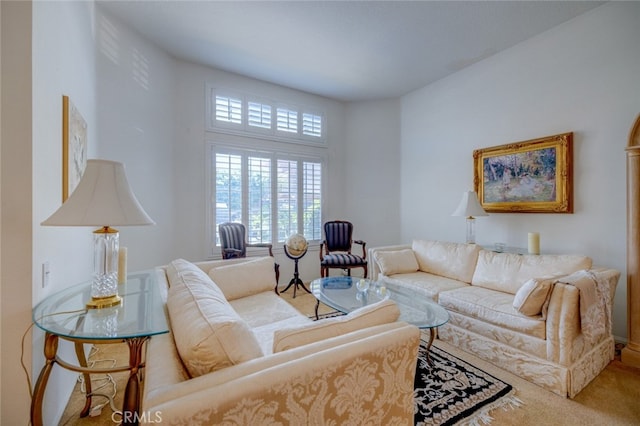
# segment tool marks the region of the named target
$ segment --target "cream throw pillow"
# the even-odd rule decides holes
[[[376,252],[375,257],[382,274],[388,276],[395,274],[417,272],[419,268],[414,252],[410,249],[401,249],[403,250],[383,251]]]
[[[308,324],[277,330],[274,334],[273,353],[279,352],[326,339],[343,335],[361,329],[397,321],[400,312],[395,302],[391,300],[387,300],[367,306],[355,310],[347,315],[339,317],[325,319]]]
[[[521,313],[528,316],[533,316],[541,314],[543,306],[551,290],[554,278],[543,278],[537,279],[533,278],[525,282],[520,289],[516,292],[513,303],[513,307]]]
[[[228,301],[265,291],[274,290],[276,283],[275,276],[274,261],[274,257],[261,257],[243,262],[226,265],[213,268],[209,271],[209,276],[222,291]]]
[[[167,305],[171,327],[176,346],[182,360],[190,375],[194,377],[263,356],[259,343],[248,325],[243,321],[226,300],[222,292],[200,268],[182,259],[177,259],[166,268],[170,286],[168,292]]]

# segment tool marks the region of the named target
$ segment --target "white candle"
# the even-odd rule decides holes
[[[528,232],[528,250],[529,254],[533,254],[537,255],[540,254],[540,238],[539,233],[534,232],[530,232],[529,234]]]
[[[118,257],[118,283],[121,284],[126,283],[127,279],[127,247],[120,247]]]

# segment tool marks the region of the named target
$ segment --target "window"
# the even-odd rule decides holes
[[[228,133],[235,133],[268,135],[275,140],[281,140],[289,142],[324,144],[324,114],[307,107],[287,103],[285,107],[283,103],[264,99],[252,95],[242,94],[230,90],[208,87],[209,99],[207,103],[208,119],[208,131],[224,131]]]
[[[224,122],[238,124],[242,123],[242,100],[223,96],[215,96],[215,103],[216,107],[215,109],[216,119]]]
[[[212,241],[212,253],[219,253],[216,247],[220,244],[217,228],[220,223],[230,221],[243,222],[247,227],[247,239],[249,243],[271,243],[275,245],[283,243],[290,234],[302,233],[308,241],[317,241],[321,240],[322,182],[323,159],[319,157],[313,158],[282,153],[259,152],[247,149],[220,146],[211,144],[211,176],[213,192],[209,209],[210,215],[210,223],[215,227],[209,235],[215,235],[215,241]]]
[[[298,130],[298,115],[297,111],[295,111],[283,108],[277,108],[277,130],[285,132],[291,132],[296,133]]]
[[[267,129],[271,129],[271,106],[266,104],[262,104],[257,102],[248,102],[248,122],[249,126],[252,126]]]
[[[308,113],[303,113],[303,120],[302,118],[303,126],[303,134],[305,135],[319,137],[322,135],[322,118],[321,116]]]

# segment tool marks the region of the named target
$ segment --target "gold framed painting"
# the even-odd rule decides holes
[[[63,124],[62,128],[63,138],[63,192],[62,201],[64,202],[73,192],[78,184],[83,174],[86,167],[87,157],[87,124],[78,110],[70,100],[68,96],[63,96]]]
[[[503,213],[573,213],[573,133],[569,132],[537,139],[513,143],[482,149],[474,150],[474,186],[481,204],[487,212]]]

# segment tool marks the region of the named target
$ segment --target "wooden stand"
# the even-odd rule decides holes
[[[308,293],[312,292],[308,289],[307,289],[303,282],[299,277],[298,266],[298,260],[306,254],[307,250],[305,248],[305,251],[299,255],[295,256],[291,254],[288,250],[287,246],[285,244],[284,249],[285,255],[294,261],[294,277],[292,278],[287,286],[281,293],[285,292],[293,285],[294,287],[293,298],[297,297],[296,296],[296,292],[299,286],[303,289]]]

